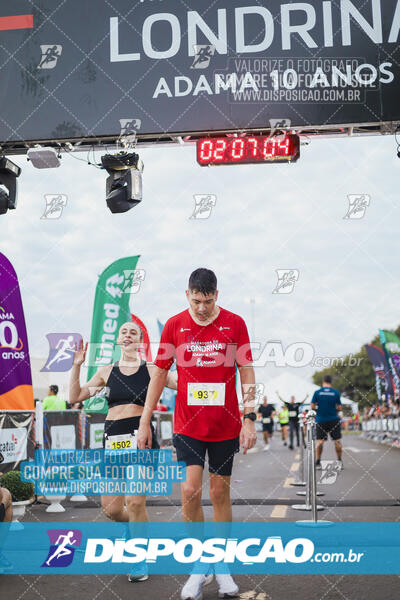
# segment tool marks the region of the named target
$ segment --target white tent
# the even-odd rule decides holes
[[[308,393],[308,397],[303,407],[309,407],[311,401],[314,393],[320,387],[296,375],[287,370],[281,374],[268,380],[264,384],[264,391],[262,395],[266,395],[270,404],[274,404],[276,409],[280,408],[282,403],[277,397],[276,390],[285,401],[289,402],[292,395],[295,397],[295,402],[302,402]],[[356,403],[341,395],[341,401],[343,405],[349,405],[354,413],[358,410]]]

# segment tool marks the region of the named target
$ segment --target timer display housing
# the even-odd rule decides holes
[[[255,164],[296,162],[300,156],[300,140],[298,135],[294,134],[284,134],[275,136],[260,136],[204,138],[197,141],[197,161],[201,166],[243,164]]]

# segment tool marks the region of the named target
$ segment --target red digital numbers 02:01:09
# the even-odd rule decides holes
[[[299,158],[300,152],[299,136],[292,134],[269,137],[265,136],[237,137],[233,138],[227,137],[202,139],[197,141],[197,161],[202,166],[225,164],[277,163],[278,162],[294,162]]]

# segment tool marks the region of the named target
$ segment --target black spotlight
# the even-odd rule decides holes
[[[4,156],[0,156],[0,186],[2,185],[7,189],[8,193],[0,187],[0,215],[5,214],[8,209],[15,209],[17,204],[17,185],[16,178],[21,174],[21,168]]]
[[[109,176],[106,181],[106,199],[107,205],[112,213],[122,213],[128,211],[142,201],[142,178],[143,164],[138,154],[121,152],[121,153],[113,155],[108,154],[101,157],[102,164],[109,174]]]

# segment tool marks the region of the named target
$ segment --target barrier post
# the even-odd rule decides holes
[[[43,449],[44,444],[43,429],[44,428],[43,421],[43,402],[39,400],[36,404],[35,409],[35,439],[36,445]]]
[[[304,433],[303,429],[305,422],[306,412],[301,412],[298,417],[300,432],[300,454],[299,475],[299,479],[291,483],[290,485],[295,486],[302,486],[302,487],[306,485],[304,467]]]
[[[78,428],[81,448],[83,449],[85,445],[86,427],[86,414],[84,410],[85,409],[81,409],[79,413],[78,422]],[[86,502],[88,499],[86,495],[82,494],[73,494],[70,498],[70,502]]]
[[[306,496],[308,492],[304,491],[300,491],[295,493],[299,496]],[[324,492],[316,491],[315,492],[316,496],[324,496],[325,494]],[[305,412],[304,418],[304,422],[307,423],[306,413]],[[312,444],[312,440],[310,440],[310,444]],[[314,447],[315,445],[315,438],[314,440]],[[315,456],[315,449],[313,455]],[[315,426],[314,429],[315,431]],[[304,475],[303,476],[304,478]]]
[[[299,510],[312,511],[313,517],[313,522],[316,522],[316,512],[319,510],[323,510],[323,506],[317,504],[316,483],[315,447],[315,419],[316,413],[312,409],[307,413],[306,422],[307,427],[306,431],[307,443],[307,482],[305,496],[305,504],[296,504],[291,506],[295,510]]]

